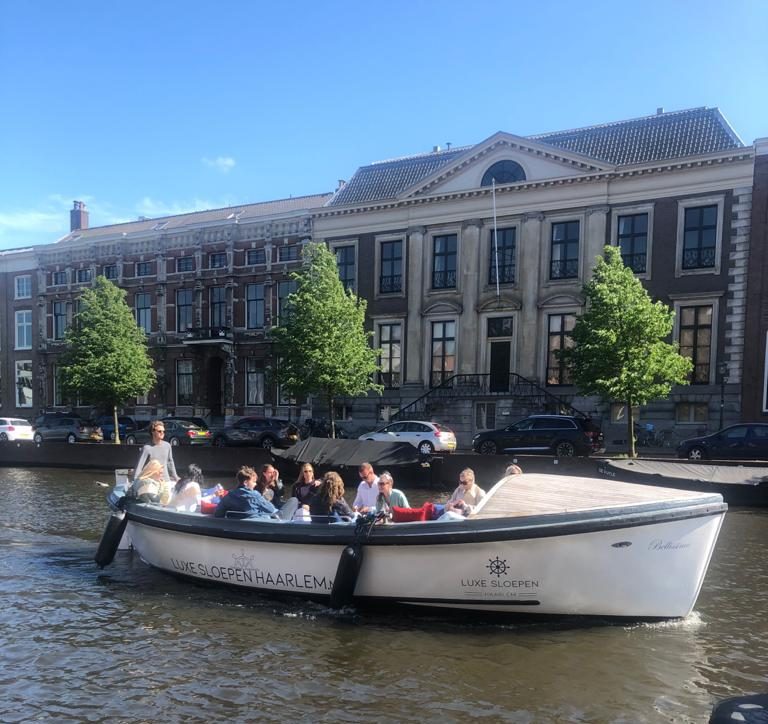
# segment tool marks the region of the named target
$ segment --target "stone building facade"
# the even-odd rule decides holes
[[[15,415],[63,405],[56,383],[61,338],[73,315],[79,291],[101,273],[123,288],[141,326],[145,328],[158,373],[158,386],[130,410],[138,414],[199,414],[221,419],[244,414],[324,415],[328,412],[287,400],[269,382],[268,369],[273,363],[267,331],[279,318],[280,302],[291,290],[288,274],[299,265],[301,244],[321,240],[335,250],[343,282],[368,301],[368,322],[382,356],[383,396],[341,401],[337,414],[367,428],[401,410],[440,419],[456,427],[465,444],[476,430],[502,425],[516,414],[571,406],[621,430],[622,407],[580,398],[554,353],[569,342],[569,332],[584,303],[581,290],[605,244],[616,244],[652,296],[676,308],[674,338],[695,363],[691,383],[641,410],[641,420],[681,438],[741,418],[742,394],[756,396],[743,377],[755,373],[744,328],[765,340],[768,328],[747,303],[747,270],[754,250],[751,233],[766,202],[753,205],[753,183],[766,185],[765,150],[743,144],[717,109],[701,108],[527,138],[500,132],[473,146],[443,149],[363,166],[334,193],[87,229],[87,209],[77,202],[72,211],[72,233],[54,244],[0,254],[4,354],[0,390]]]

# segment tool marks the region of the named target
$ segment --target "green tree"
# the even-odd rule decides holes
[[[674,312],[660,301],[654,302],[632,271],[624,265],[619,250],[609,245],[598,261],[591,280],[583,288],[587,303],[585,312],[578,317],[572,334],[573,346],[560,354],[570,366],[575,384],[582,393],[597,395],[607,401],[622,401],[626,404],[628,455],[635,457],[633,406],[646,404],[649,400],[667,397],[673,384],[688,384],[692,365],[691,360],[678,354],[677,345],[667,341],[673,328]]]
[[[145,333],[135,322],[132,311],[125,302],[126,293],[104,277],[98,276],[93,288],[85,290],[80,299],[80,308],[65,336],[67,348],[60,360],[60,373],[63,392],[70,398],[79,397],[82,401],[111,411],[114,419],[116,444],[120,444],[117,408],[130,398],[146,394],[155,383],[156,377],[151,357],[148,353]]]
[[[303,269],[292,276],[297,285],[295,292],[288,296],[277,327],[271,333],[278,362],[274,374],[276,381],[294,396],[300,398],[314,394],[322,397],[328,406],[332,435],[335,435],[334,412],[334,400],[341,396],[358,396],[374,391],[380,394],[383,388],[372,380],[379,369],[378,352],[369,345],[372,333],[366,331],[364,326],[366,303],[344,287],[339,278],[336,259],[324,244],[313,243],[305,246],[303,253]]]

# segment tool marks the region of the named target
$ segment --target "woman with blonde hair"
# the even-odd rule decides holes
[[[323,523],[329,523],[340,520],[342,516],[353,517],[354,513],[344,498],[345,493],[343,480],[337,472],[329,471],[324,476],[317,492],[310,503],[310,512],[312,516],[312,522]]]
[[[155,459],[150,459],[143,468],[139,474],[136,481],[136,495],[140,502],[155,502],[165,505],[170,501],[171,493],[170,486],[164,475],[164,465],[159,461]]]

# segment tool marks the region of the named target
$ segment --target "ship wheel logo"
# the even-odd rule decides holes
[[[239,555],[232,554],[232,558],[239,568],[244,569],[248,569],[252,568],[254,560],[254,556],[247,556],[244,550],[241,547],[241,551]]]
[[[494,559],[489,559],[489,564],[485,567],[489,569],[490,573],[499,577],[506,574],[508,570],[506,559],[504,560],[500,559],[498,556]]]

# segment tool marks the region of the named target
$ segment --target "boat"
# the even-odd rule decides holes
[[[472,516],[454,521],[431,520],[378,525],[367,518],[324,525],[266,519],[222,519],[198,513],[183,513],[126,497],[124,486],[118,486],[108,494],[114,514],[101,541],[97,563],[108,564],[123,534],[129,536],[134,551],[149,565],[181,577],[269,593],[305,596],[339,607],[373,602],[489,612],[658,619],[686,617],[695,605],[727,508],[720,495],[561,475],[527,474],[504,477],[488,491]]]

